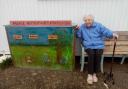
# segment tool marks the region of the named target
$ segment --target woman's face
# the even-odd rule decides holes
[[[94,17],[89,16],[87,17],[86,17],[84,21],[85,21],[85,25],[88,27],[91,27],[92,26],[94,21],[93,18]]]

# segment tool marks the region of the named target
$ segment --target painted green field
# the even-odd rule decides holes
[[[12,45],[14,46],[10,46],[11,52],[13,59],[14,62],[16,67],[35,68],[54,69],[52,70],[72,70],[74,66],[73,56],[73,52],[72,47],[68,46],[59,47],[55,46],[30,46]]]

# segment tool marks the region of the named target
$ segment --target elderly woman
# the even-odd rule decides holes
[[[104,44],[104,39],[102,38],[111,38],[115,37],[118,38],[118,35],[114,33],[110,30],[101,24],[97,22],[94,21],[94,17],[91,15],[86,16],[84,17],[84,21],[85,23],[80,26],[77,35],[81,40],[82,44],[83,45],[88,56],[88,72],[87,83],[89,84],[93,84],[93,82],[98,82],[98,79],[96,74],[99,72],[100,67],[101,55],[103,54],[103,50],[105,45]]]

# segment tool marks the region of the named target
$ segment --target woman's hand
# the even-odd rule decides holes
[[[79,28],[79,25],[76,25],[74,26],[73,27],[74,30],[79,30],[80,26]]]
[[[113,38],[119,39],[117,38],[119,37],[118,34],[114,33],[113,33]]]

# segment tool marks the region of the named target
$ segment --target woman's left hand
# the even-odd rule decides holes
[[[113,33],[113,37],[117,39],[118,39],[119,36],[117,35],[119,34]]]

